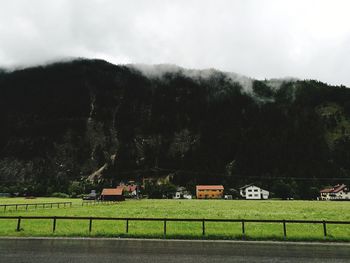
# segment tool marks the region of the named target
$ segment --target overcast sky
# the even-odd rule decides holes
[[[235,72],[259,79],[284,77],[312,78],[333,84],[344,84],[350,87],[350,0],[323,0],[216,0],[124,0],[2,0],[0,8],[0,67],[25,66],[39,64],[63,58],[74,57],[103,58],[115,64],[134,63],[142,63],[151,64],[168,63],[196,69],[211,68],[227,71]]]

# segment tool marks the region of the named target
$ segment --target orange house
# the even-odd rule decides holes
[[[223,198],[223,195],[224,189],[223,185],[197,185],[196,188],[196,195],[197,199],[219,199]]]

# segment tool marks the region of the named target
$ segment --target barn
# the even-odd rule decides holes
[[[101,194],[100,199],[106,201],[124,201],[125,199],[123,195],[123,187],[119,187],[119,186],[116,188],[105,188],[103,189]]]

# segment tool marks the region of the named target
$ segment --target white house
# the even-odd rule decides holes
[[[248,200],[249,200],[268,199],[269,195],[269,191],[263,189],[252,184],[248,185],[246,185],[240,188],[240,195],[244,198]]]
[[[180,192],[176,192],[174,197],[172,198],[177,199],[192,199],[192,195],[190,194],[183,194]]]
[[[320,199],[323,200],[350,200],[350,189],[345,184],[341,184],[341,185],[338,184],[333,187],[328,188],[320,190]]]
[[[173,198],[174,199],[192,199],[192,195],[183,187],[178,187],[176,192]]]

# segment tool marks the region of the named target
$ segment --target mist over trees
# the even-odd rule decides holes
[[[270,189],[278,196],[284,198],[312,198],[319,187],[335,183],[350,182],[350,90],[343,86],[332,86],[313,80],[269,80],[261,81],[246,79],[240,81],[225,73],[214,71],[207,74],[179,70],[165,72],[160,76],[148,77],[135,67],[118,66],[99,60],[77,60],[70,62],[60,63],[10,72],[0,71],[0,192],[17,192],[39,195],[47,195],[57,192],[73,192],[77,194],[95,188],[114,185],[121,180],[140,180],[144,177],[159,177],[171,174],[173,183],[178,185],[193,186],[197,183],[222,183],[228,188],[237,188],[246,183],[254,182]]]

